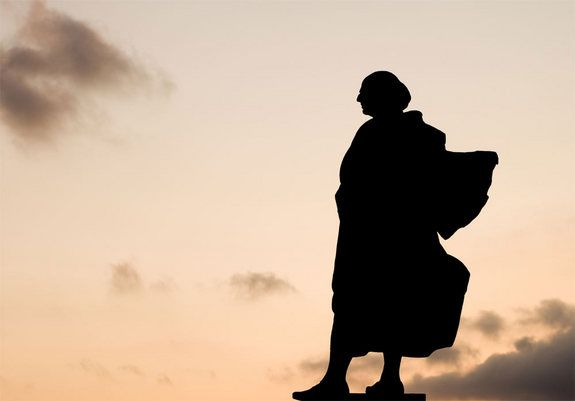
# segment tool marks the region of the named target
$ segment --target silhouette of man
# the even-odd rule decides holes
[[[357,99],[365,114],[372,117],[360,127],[342,161],[340,172],[340,187],[335,195],[340,223],[332,286],[333,291],[332,306],[334,317],[330,343],[330,357],[327,371],[319,383],[306,391],[294,392],[293,397],[300,400],[345,399],[349,394],[346,373],[352,358],[365,355],[369,352],[383,352],[384,368],[379,381],[365,390],[369,398],[402,398],[404,390],[399,373],[402,356],[427,357],[436,349],[453,345],[469,274],[461,262],[445,253],[438,239],[438,209],[441,169],[445,154],[445,133],[423,122],[420,111],[405,111],[411,99],[408,89],[394,74],[379,70],[363,80]]]

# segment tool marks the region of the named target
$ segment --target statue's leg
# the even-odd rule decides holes
[[[401,354],[388,351],[384,353],[384,366],[381,377],[381,381],[397,382],[401,382],[400,378],[400,374]]]
[[[349,388],[346,382],[346,373],[352,359],[351,354],[341,350],[337,341],[337,330],[335,324],[333,324],[330,347],[330,357],[326,373],[320,382],[316,385],[307,390],[292,393],[293,398],[299,400],[317,400],[344,399],[348,397],[349,393]]]
[[[346,382],[346,377],[347,371],[352,359],[352,355],[346,351],[342,350],[338,342],[338,337],[337,328],[334,318],[334,322],[332,329],[330,343],[330,353],[328,367],[324,379],[330,382],[339,383]]]
[[[400,399],[404,393],[404,388],[400,378],[400,372],[401,354],[392,351],[384,352],[384,367],[382,372],[380,381],[379,381],[373,385],[366,388],[366,394],[372,398],[382,397],[388,399],[395,398]]]

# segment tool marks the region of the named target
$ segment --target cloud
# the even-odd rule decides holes
[[[465,344],[460,344],[453,347],[440,349],[436,351],[429,357],[425,359],[426,363],[433,365],[451,365],[456,367],[459,366],[466,357],[474,357],[478,355],[478,350],[469,346]]]
[[[170,293],[177,289],[177,286],[171,277],[166,277],[159,279],[148,285],[144,281],[134,264],[129,262],[122,262],[111,265],[112,271],[112,276],[110,282],[110,289],[112,293],[117,295],[138,294],[145,294],[154,293],[162,295]]]
[[[144,372],[138,367],[134,365],[123,365],[119,367],[119,370],[128,373],[138,376],[144,376]]]
[[[380,373],[383,367],[383,358],[381,353],[369,353],[368,355],[358,358],[354,358],[348,372],[348,380],[351,382],[361,382],[360,377],[365,373],[370,374],[375,372]],[[319,358],[308,358],[301,361],[298,365],[300,372],[305,375],[314,374],[312,375],[322,374],[326,372],[328,364],[328,357],[321,357]]]
[[[270,295],[291,292],[295,291],[295,288],[287,281],[277,277],[272,273],[259,273],[250,272],[243,274],[236,274],[231,277],[229,281],[229,284],[239,298],[254,300]]]
[[[564,302],[558,299],[548,299],[542,301],[539,306],[530,311],[523,311],[528,317],[522,320],[523,323],[538,323],[556,329],[564,329],[569,327],[575,323],[575,307]]]
[[[117,294],[133,294],[141,292],[143,289],[143,285],[142,280],[137,270],[128,262],[124,262],[118,264],[112,265],[112,277],[110,282],[112,291]]]
[[[428,377],[417,375],[405,386],[411,391],[428,393],[433,399],[475,400],[575,400],[575,307],[557,299],[543,301],[535,308],[523,310],[523,314],[527,316],[522,322],[541,324],[554,329],[551,335],[543,339],[527,336],[517,338],[514,342],[514,350],[506,353],[494,354],[465,372],[456,371]],[[468,358],[476,358],[479,354],[479,350],[464,343],[451,348],[438,350],[425,360],[430,365],[450,365],[457,368]],[[370,354],[353,361],[347,378],[350,383],[365,384],[366,374],[370,375],[381,372],[382,364],[381,355]],[[477,319],[467,319],[466,324],[480,330],[487,335],[502,335],[505,322],[502,317],[493,312],[482,312]],[[306,375],[319,375],[325,372],[328,362],[328,358],[310,358],[299,362],[299,372]]]
[[[363,357],[353,359],[348,371],[348,382],[353,385],[358,386],[364,386],[372,383],[374,376],[380,376],[384,365],[383,355],[380,353],[370,353]]]
[[[155,291],[161,293],[169,293],[175,290],[177,287],[174,281],[170,278],[165,278],[163,279],[157,280],[157,281],[151,284],[149,288],[153,291]]]
[[[363,357],[357,358],[350,367],[350,372],[352,375],[361,373],[366,372],[374,372],[381,373],[383,366],[383,357],[381,353],[370,353]]]
[[[515,351],[503,354],[497,354],[493,355],[466,374],[456,373],[449,373],[438,376],[424,378],[418,375],[409,385],[417,390],[431,393],[435,398],[448,399],[519,400],[572,400],[575,396],[575,326],[573,323],[568,329],[559,331],[547,340],[536,341],[528,337],[519,338],[515,343]]]
[[[77,121],[88,112],[83,105],[87,97],[102,91],[119,93],[124,89],[147,85],[155,79],[143,66],[104,38],[92,27],[86,23],[72,18],[58,11],[47,8],[43,1],[34,1],[23,24],[16,35],[13,46],[0,49],[0,117],[16,137],[28,143],[52,141],[72,123]]]
[[[86,374],[94,376],[100,379],[109,380],[113,379],[112,375],[109,370],[102,365],[96,362],[86,358],[84,358],[78,363],[77,367]]]
[[[327,369],[328,363],[328,358],[309,358],[299,362],[299,369],[305,373],[310,373],[323,372]]]
[[[482,311],[477,319],[470,322],[470,326],[478,330],[487,337],[494,339],[498,338],[505,326],[505,322],[503,318],[495,312],[491,311]]]
[[[281,383],[290,382],[294,379],[295,375],[294,371],[290,368],[285,366],[280,369],[272,369],[268,368],[266,371],[268,379],[274,382]]]
[[[158,384],[173,386],[173,383],[169,377],[167,375],[163,374],[159,376],[157,380]]]

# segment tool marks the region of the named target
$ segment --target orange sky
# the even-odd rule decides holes
[[[471,280],[463,311],[464,319],[454,350],[427,360],[406,360],[401,371],[409,389],[429,392],[429,399],[528,399],[553,399],[535,386],[527,396],[519,393],[522,383],[484,384],[477,376],[503,362],[520,367],[529,358],[562,350],[565,335],[572,335],[575,297],[575,166],[575,43],[573,2],[238,2],[57,2],[37,3],[4,1],[0,5],[1,60],[0,191],[0,398],[10,400],[289,400],[292,391],[304,389],[321,375],[327,353],[331,320],[330,285],[338,221],[333,197],[338,184],[339,163],[357,128],[366,120],[355,100],[363,76],[380,69],[394,71],[413,93],[410,109],[422,110],[426,121],[446,132],[448,150],[496,150],[500,158],[487,206],[474,222],[443,245],[470,268]],[[354,362],[349,378],[356,392],[377,379],[378,361],[376,355]],[[559,369],[564,361],[550,359],[544,366]],[[30,58],[15,58],[15,49],[27,49]],[[250,280],[259,279],[268,286],[251,288]],[[486,360],[495,353],[509,354],[492,362]],[[455,370],[462,377],[445,376]]]

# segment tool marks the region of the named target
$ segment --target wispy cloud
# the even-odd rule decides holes
[[[84,358],[76,365],[81,371],[87,374],[98,378],[104,380],[113,380],[113,376],[109,370],[101,364],[90,359]]]
[[[352,383],[362,383],[365,375],[380,374],[383,366],[383,358],[381,353],[371,353],[363,357],[354,359],[353,363],[350,366],[348,373],[348,381]],[[307,358],[303,360],[298,364],[299,372],[305,376],[318,376],[326,372],[328,364],[328,357],[317,357],[315,358]]]
[[[174,279],[168,278],[164,278],[158,280],[154,282],[149,286],[150,290],[161,293],[169,293],[173,291],[177,288],[177,286],[173,280]]]
[[[505,326],[505,321],[500,315],[495,312],[491,311],[482,311],[476,319],[471,321],[467,323],[472,327],[478,330],[484,335],[489,338],[496,339],[500,336]]]
[[[172,380],[166,375],[165,374],[161,374],[157,379],[158,384],[172,386],[173,384]]]
[[[111,265],[110,290],[112,294],[119,295],[151,294],[152,293],[163,295],[168,294],[176,290],[177,286],[172,278],[167,276],[157,280],[148,285],[142,277],[134,263],[125,261],[118,263]]]
[[[118,369],[123,372],[138,376],[145,376],[143,370],[138,367],[134,365],[123,365],[118,368]]]
[[[566,303],[558,299],[548,299],[542,301],[538,306],[531,310],[523,310],[523,314],[528,316],[521,321],[524,323],[538,323],[552,328],[559,329],[569,328],[575,321],[575,306]]]
[[[273,273],[265,272],[267,273],[249,272],[242,274],[234,274],[229,280],[229,284],[236,295],[240,298],[251,300],[255,300],[269,295],[293,292],[295,291],[295,287],[286,280],[278,277]]]
[[[322,358],[308,358],[303,360],[299,363],[299,367],[302,372],[307,373],[325,372],[328,365],[328,359],[324,357]]]
[[[34,1],[31,6],[29,12],[10,47],[0,49],[0,117],[17,138],[27,143],[53,141],[72,123],[76,122],[89,111],[84,105],[84,98],[102,91],[120,93],[123,89],[149,85],[156,78],[132,57],[107,40],[90,25],[47,7],[43,1]]]
[[[112,291],[117,294],[131,294],[140,293],[143,289],[143,284],[140,275],[133,265],[127,262],[123,262],[113,265],[112,266],[112,277],[110,281]]]
[[[268,368],[266,372],[268,379],[274,382],[280,383],[284,383],[292,381],[294,379],[295,375],[294,371],[290,368],[285,366],[279,369],[270,369]]]

